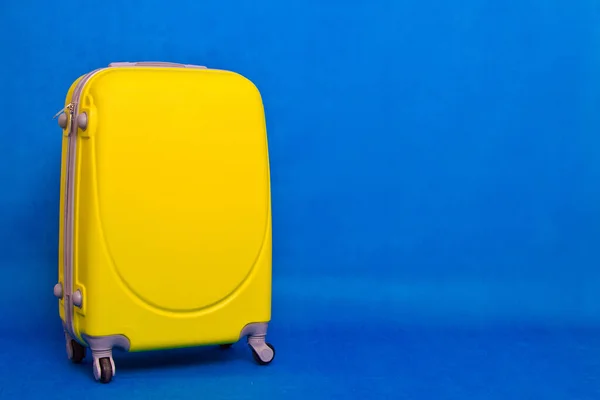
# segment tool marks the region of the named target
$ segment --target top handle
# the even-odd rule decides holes
[[[109,67],[116,67],[139,66],[147,66],[162,67],[185,68],[196,68],[205,69],[208,67],[196,65],[175,63],[167,62],[161,62],[145,61],[143,62],[114,62],[109,64]]]

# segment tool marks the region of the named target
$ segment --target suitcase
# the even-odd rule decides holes
[[[62,148],[58,282],[54,289],[65,334],[67,355],[72,362],[81,363],[90,348],[94,378],[106,384],[116,375],[113,348],[131,352],[211,345],[226,348],[245,338],[254,358],[261,365],[270,364],[275,354],[273,346],[265,341],[271,315],[272,241],[269,161],[264,111],[260,93],[253,83],[237,73],[198,66],[155,62],[117,63],[89,72],[75,81],[67,91],[65,107],[55,117],[63,131]]]

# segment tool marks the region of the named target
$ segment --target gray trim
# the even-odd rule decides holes
[[[114,348],[119,348],[125,351],[129,351],[130,347],[130,341],[126,336],[122,335],[98,336],[90,336],[83,333],[82,337],[90,349],[94,352],[105,352],[110,351]]]
[[[54,287],[54,291],[53,289],[54,296],[58,298],[58,299],[62,299],[63,297],[63,288],[61,283],[57,283]]]
[[[80,290],[76,290],[72,295],[72,299],[73,305],[79,308],[82,308],[83,303],[83,299],[82,294]]]
[[[246,336],[266,336],[268,328],[268,323],[250,323],[243,328],[240,334],[240,339]]]
[[[79,128],[85,131],[87,127],[88,123],[88,120],[86,112],[79,114],[77,118],[77,124]]]
[[[58,118],[58,124],[62,129],[66,129],[68,122],[68,118],[66,114],[62,112]]]
[[[109,67],[131,67],[140,66],[161,67],[184,68],[207,69],[207,67],[205,66],[167,62],[155,61],[142,61],[140,62],[114,62],[109,64]]]

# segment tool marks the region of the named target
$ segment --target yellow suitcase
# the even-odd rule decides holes
[[[153,62],[117,63],[90,72],[76,80],[68,90],[65,108],[55,116],[63,131],[60,209],[59,281],[54,288],[65,333],[67,353],[72,362],[81,363],[90,347],[94,377],[107,384],[116,375],[112,350],[139,351],[210,345],[228,346],[245,337],[255,359],[261,366],[270,363],[275,355],[273,346],[265,340],[271,313],[271,215],[269,165],[265,119],[261,96],[254,84],[237,73],[198,66]]]

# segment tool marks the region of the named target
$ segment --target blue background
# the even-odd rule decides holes
[[[596,0],[444,1],[439,0],[169,1],[143,0],[62,3],[34,0],[0,2],[0,269],[0,398],[80,396],[139,399],[186,398],[272,398],[517,399],[599,399],[600,393],[600,6]],[[226,353],[212,348],[117,356],[117,378],[108,386],[93,382],[90,365],[76,366],[68,363],[52,288],[56,280],[60,151],[60,132],[52,116],[62,107],[66,90],[77,76],[113,61],[164,60],[235,70],[253,80],[262,92],[267,114],[272,166],[274,229],[274,304],[270,339],[279,351],[273,365],[256,367],[243,343]]]

